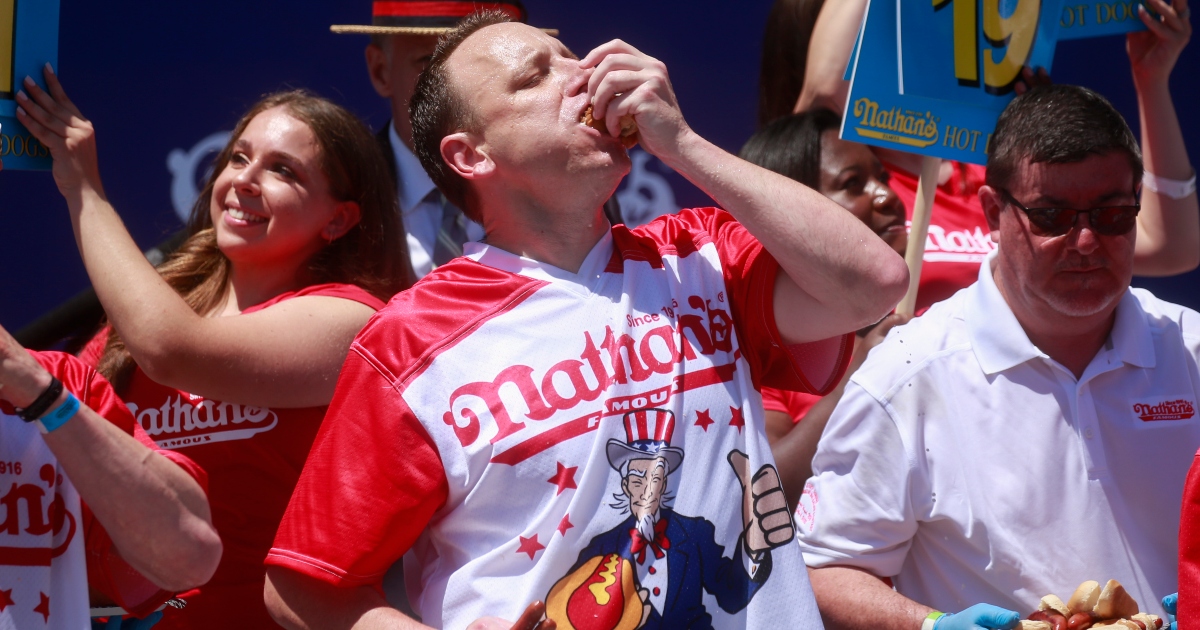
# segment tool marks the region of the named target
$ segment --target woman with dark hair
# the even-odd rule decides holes
[[[816,22],[825,0],[775,0],[771,9],[764,34],[760,78],[760,88],[758,122],[760,128],[770,122],[793,113],[805,81],[809,45]]]
[[[753,135],[745,144],[739,154],[743,159],[796,180],[832,199],[868,226],[902,256],[908,243],[904,205],[888,185],[889,176],[881,163],[867,146],[838,138],[841,118],[826,108],[778,118]],[[836,388],[824,397],[769,388],[762,389],[767,431],[785,494],[793,509],[811,470],[811,461],[821,434],[851,375],[864,361],[870,349],[882,341],[888,330],[907,319],[897,315],[891,315],[875,326],[859,332],[850,366]]]
[[[167,611],[162,628],[256,628],[273,626],[263,604],[264,560],[332,394],[340,366],[356,333],[385,301],[412,282],[400,219],[385,160],[369,129],[344,108],[300,90],[271,95],[260,101],[240,120],[193,209],[188,240],[157,271],[145,260],[106,198],[99,175],[94,132],[47,67],[48,94],[28,79],[18,99],[18,118],[52,152],[54,178],[67,203],[83,261],[111,325],[84,351],[112,382],[148,434],[163,448],[182,449],[208,472],[213,520],[226,548],[215,576],[183,611]]]

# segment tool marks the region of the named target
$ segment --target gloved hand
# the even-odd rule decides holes
[[[92,619],[92,630],[148,630],[159,621],[163,618],[163,611],[157,611],[140,620],[132,615],[128,615],[123,617],[114,615],[108,618],[107,622],[101,622],[97,619]]]
[[[1164,597],[1161,603],[1167,613],[1171,614],[1172,623],[1163,630],[1177,630],[1178,621],[1175,617],[1177,613],[1178,593],[1175,593]]]
[[[996,630],[1008,630],[1016,626],[1021,617],[1018,613],[989,604],[980,603],[972,606],[960,612],[947,614],[938,619],[934,626],[934,630],[975,630],[979,629]]]

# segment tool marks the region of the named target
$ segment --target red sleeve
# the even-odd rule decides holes
[[[854,333],[805,344],[786,345],[781,338],[774,316],[774,285],[780,267],[776,261],[749,232],[728,213],[716,208],[685,209],[676,214],[662,217],[636,230],[635,235],[648,237],[658,244],[660,252],[687,256],[710,242],[714,242],[720,259],[735,328],[756,388],[773,387],[784,390],[825,394],[834,388],[849,364],[853,348]]]
[[[1198,453],[1189,471],[1184,491],[1180,526],[1178,584],[1179,599],[1177,613],[1180,628],[1188,628],[1193,626],[1193,621],[1200,620],[1200,453]]]
[[[284,293],[267,301],[244,310],[243,313],[248,313],[264,309],[292,298],[310,296],[333,297],[355,301],[366,305],[377,311],[385,306],[384,302],[361,287],[352,284],[336,283],[328,283],[305,287],[296,291]]]
[[[378,585],[387,569],[409,549],[448,496],[448,486],[441,461],[432,440],[395,389],[396,378],[359,341],[354,343],[341,372],[333,399],[266,560],[267,565],[284,567],[337,586]]]
[[[794,392],[765,387],[761,391],[764,410],[786,413],[791,417],[794,423],[799,423],[817,401],[821,400],[822,396],[798,392]]]
[[[174,594],[161,589],[139,573],[121,558],[110,537],[84,501],[82,505],[82,520],[89,587],[101,592],[117,604],[134,615],[143,616],[153,612]],[[129,410],[116,394],[109,382],[78,358],[55,352],[32,352],[33,356],[85,405],[125,432],[133,436],[148,447],[162,454],[182,468],[206,490],[207,476],[201,468],[184,455],[159,449],[135,420]]]

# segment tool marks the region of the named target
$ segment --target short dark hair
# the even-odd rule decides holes
[[[819,108],[796,114],[792,114],[779,118],[765,126],[749,138],[739,153],[739,157],[752,163],[790,178],[814,189],[820,188],[821,135],[826,131],[840,127],[841,119],[836,113],[828,109]]]
[[[450,168],[442,158],[440,146],[443,138],[457,132],[474,130],[476,126],[472,111],[465,99],[451,88],[445,66],[448,59],[464,40],[484,27],[514,21],[507,13],[495,10],[483,10],[470,14],[453,29],[440,38],[427,66],[420,76],[410,101],[409,111],[413,132],[414,153],[434,183],[450,202],[461,209],[467,217],[478,223],[482,221],[478,209],[473,207],[469,182]]]
[[[993,134],[987,162],[986,182],[990,187],[1007,189],[1021,162],[1058,164],[1079,162],[1091,156],[1117,151],[1124,153],[1128,158],[1135,184],[1141,181],[1144,166],[1138,144],[1122,115],[1102,96],[1086,88],[1069,85],[1049,85],[1034,88],[1014,99],[1000,116]]]

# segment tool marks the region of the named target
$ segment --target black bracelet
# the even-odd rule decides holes
[[[17,409],[17,415],[26,422],[32,422],[37,420],[43,416],[57,400],[63,391],[63,383],[58,379],[52,376],[52,380],[50,384],[35,401],[28,406],[22,409]]]

